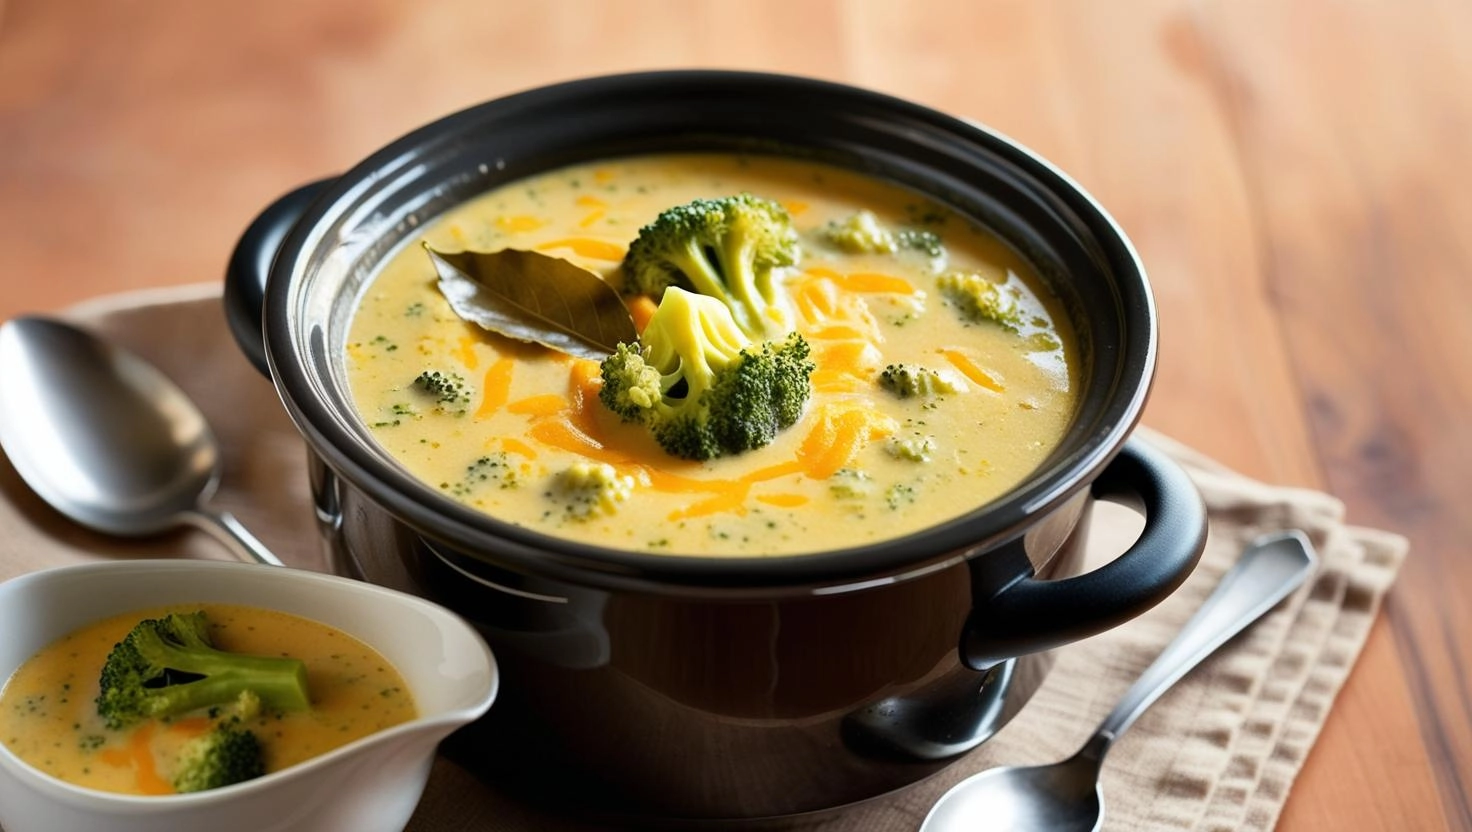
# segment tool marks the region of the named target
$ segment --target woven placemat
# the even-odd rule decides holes
[[[1408,550],[1403,537],[1344,524],[1344,505],[1323,492],[1267,485],[1239,475],[1181,444],[1142,428],[1143,435],[1183,464],[1205,496],[1211,532],[1199,567],[1182,588],[1151,612],[1112,631],[1060,650],[1055,669],[1024,711],[997,736],[935,777],[897,794],[833,815],[790,822],[785,829],[913,831],[940,794],[959,779],[993,765],[1049,762],[1072,753],[1208,594],[1245,544],[1260,534],[1291,528],[1305,530],[1321,556],[1321,570],[1309,584],[1166,694],[1115,746],[1105,767],[1106,830],[1267,830],[1273,827],[1299,770],[1367,637],[1378,608]],[[72,310],[71,317],[156,363],[200,404],[223,446],[224,477],[215,504],[232,512],[289,565],[326,571],[310,508],[303,444],[270,386],[243,360],[226,327],[215,284],[103,298]],[[145,541],[118,541],[82,530],[43,504],[25,487],[7,461],[0,468],[0,579],[41,568],[103,557],[229,557],[217,543],[193,531]],[[442,758],[409,829],[418,832],[594,829],[519,802]],[[1090,557],[1106,558],[1123,548],[1138,527],[1138,519],[1123,510],[1097,513]]]

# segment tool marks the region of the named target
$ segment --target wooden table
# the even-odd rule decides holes
[[[768,69],[839,80],[890,92],[990,124],[1053,159],[1104,202],[1133,237],[1153,277],[1163,322],[1162,361],[1146,422],[1259,479],[1326,489],[1347,501],[1351,522],[1399,531],[1413,540],[1410,561],[1289,802],[1281,830],[1472,830],[1472,557],[1472,513],[1459,505],[1472,488],[1472,64],[1472,5],[1444,0],[1399,4],[1366,0],[1142,0],[1132,3],[789,0],[410,4],[383,0],[235,3],[188,0],[0,0],[0,319],[122,289],[218,280],[236,236],[258,208],[292,185],[339,170],[410,128],[471,103],[545,82],[614,71],[691,66]]]

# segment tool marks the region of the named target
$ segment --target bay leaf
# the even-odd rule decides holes
[[[532,342],[578,357],[601,360],[613,352],[619,342],[635,343],[639,337],[632,318],[619,293],[594,273],[563,259],[532,251],[507,248],[496,252],[441,252],[424,243],[439,278],[438,287],[460,318],[515,340]]]

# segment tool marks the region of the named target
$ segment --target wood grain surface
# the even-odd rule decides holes
[[[295,185],[337,171],[407,130],[465,105],[544,83],[606,72],[673,67],[753,68],[794,73],[868,86],[987,123],[1049,157],[1091,190],[1130,232],[1153,278],[1163,324],[1162,360],[1146,422],[1259,479],[1326,489],[1347,501],[1351,522],[1399,531],[1413,541],[1408,564],[1288,803],[1281,830],[1472,830],[1472,556],[1472,516],[1462,501],[1472,490],[1472,53],[1472,5],[1445,0],[1396,3],[1367,0],[1138,0],[1129,3],[788,0],[494,3],[327,0],[232,3],[203,0],[7,0],[0,16],[0,319],[125,289],[218,280],[238,233],[266,202]]]

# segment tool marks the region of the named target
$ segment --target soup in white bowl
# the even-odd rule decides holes
[[[440,739],[485,714],[498,693],[499,677],[493,657],[482,638],[459,616],[420,598],[349,579],[300,570],[239,563],[178,560],[97,562],[30,573],[0,584],[0,674],[6,680],[46,646],[97,621],[133,611],[185,604],[248,606],[311,619],[362,642],[387,659],[401,673],[418,715],[279,770],[233,785],[187,794],[147,795],[121,794],[75,785],[31,765],[0,742],[0,826],[8,832],[152,832],[283,832],[306,829],[388,832],[404,828],[422,794]]]

